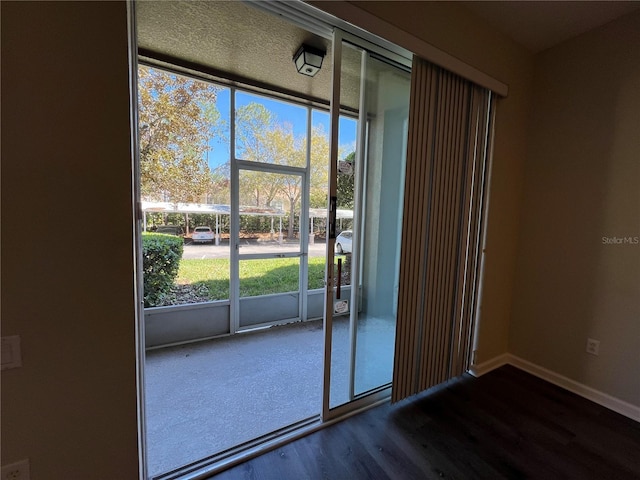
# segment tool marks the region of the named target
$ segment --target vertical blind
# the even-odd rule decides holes
[[[411,91],[401,258],[392,400],[395,402],[459,375],[468,369],[470,361],[470,344],[476,301],[486,162],[490,139],[492,96],[491,92],[415,56],[413,64]]]

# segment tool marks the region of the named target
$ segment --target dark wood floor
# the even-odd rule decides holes
[[[478,379],[466,376],[447,385],[392,406],[386,405],[373,409],[327,428],[219,474],[215,480],[265,479],[282,480],[322,479],[341,480],[390,479],[633,479],[640,480],[640,424],[507,365]]]

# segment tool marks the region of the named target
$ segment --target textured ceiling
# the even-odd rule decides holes
[[[537,53],[592,29],[600,26],[640,8],[640,2],[636,1],[464,1],[460,2],[494,27],[531,51]]]
[[[237,1],[206,1],[202,2],[144,1],[136,3],[136,17],[138,32],[138,46],[142,49],[195,63],[254,83],[277,87],[328,103],[330,98],[331,70],[332,59],[330,41],[292,25],[280,18]],[[358,103],[359,62],[357,52],[351,49],[344,49],[342,102],[344,106],[355,109]],[[315,77],[308,77],[298,73],[291,58],[302,42],[327,51],[322,68]]]
[[[142,49],[200,65],[221,73],[227,78],[244,80],[248,83],[281,89],[327,104],[330,98],[331,68],[332,63],[330,41],[292,25],[281,18],[238,1],[143,1],[136,2],[138,45]],[[462,1],[464,6],[531,51],[536,53],[640,8],[640,1]],[[358,105],[360,68],[358,52],[347,47],[343,51],[342,106],[356,111]],[[291,57],[303,42],[327,52],[322,69],[315,77],[307,77],[297,73]]]

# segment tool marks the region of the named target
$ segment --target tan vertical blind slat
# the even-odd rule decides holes
[[[464,168],[461,188],[458,194],[460,200],[459,207],[459,215],[460,227],[457,241],[458,255],[456,269],[456,295],[453,306],[452,315],[453,329],[451,339],[452,348],[451,355],[450,376],[457,376],[460,363],[460,345],[459,341],[463,328],[461,317],[467,285],[466,276],[468,261],[469,222],[471,207],[469,200],[473,191],[475,166],[469,154],[475,144],[475,138],[473,125],[475,116],[473,105],[473,91],[467,91],[465,95],[465,109],[466,114],[464,125],[465,137],[468,141],[460,145],[460,153]],[[472,107],[469,112],[469,103]]]
[[[396,328],[395,351],[400,353],[395,357],[392,384],[398,386],[397,390],[401,395],[403,391],[402,387],[406,385],[408,372],[410,368],[410,358],[411,352],[408,347],[408,343],[411,337],[409,333],[411,327],[412,311],[411,296],[412,292],[408,289],[399,288],[398,297],[398,316],[402,315],[407,320],[398,323]],[[408,148],[407,157],[411,158],[415,154],[418,132],[414,129],[409,129],[407,142]],[[421,97],[421,93],[418,76],[413,75],[411,81],[411,94],[410,102],[414,103],[421,100],[413,97]],[[413,190],[415,181],[413,174],[414,165],[407,162],[406,167],[406,174],[405,189]],[[408,211],[413,211],[412,199],[405,195],[403,210]],[[401,251],[401,264],[405,261],[410,245],[406,244]],[[410,224],[406,226],[406,218],[403,218],[403,230],[409,235],[413,236]],[[401,271],[399,285],[404,282]]]
[[[458,375],[468,367],[470,338],[476,292],[480,219],[483,202],[484,164],[486,159],[488,126],[485,121],[489,106],[488,93],[476,86],[419,58],[414,58],[412,73],[403,224],[403,243],[400,259],[400,277],[392,401],[397,401]]]
[[[396,338],[396,352],[393,379],[393,402],[412,394],[414,390],[417,364],[414,360],[418,354],[419,324],[418,320],[421,301],[419,290],[412,287],[420,273],[425,253],[421,247],[424,243],[424,228],[426,208],[419,195],[414,194],[422,188],[428,173],[428,164],[419,161],[419,155],[428,145],[428,134],[430,127],[430,113],[424,106],[433,103],[434,77],[429,69],[419,62],[413,70],[411,92],[410,121],[407,158],[405,191],[411,192],[405,195],[403,223],[403,228],[407,241],[403,245],[401,253],[401,265],[398,307],[398,317],[405,320],[398,323]]]
[[[434,280],[434,266],[439,260],[439,252],[437,248],[426,248],[428,262],[426,266],[426,290],[427,294],[423,300],[425,307],[422,320],[427,327],[423,331],[424,336],[423,341],[424,347],[421,358],[429,360],[421,363],[422,370],[421,381],[417,389],[421,390],[425,384],[432,382],[437,372],[437,366],[430,361],[437,355],[434,351],[438,344],[432,340],[438,337],[438,325],[436,321],[438,304],[427,300],[437,295],[437,284]],[[440,204],[437,200],[440,193],[439,188],[441,172],[441,165],[433,160],[439,153],[442,147],[442,141],[440,137],[441,131],[436,127],[442,123],[443,112],[442,114],[443,104],[436,101],[435,121],[430,132],[432,136],[432,146],[433,158],[426,157],[431,164],[432,168],[427,195],[427,201],[429,213],[429,219],[427,235],[427,246],[439,245],[437,233],[439,231],[432,226],[438,221],[440,217],[439,212]],[[438,93],[442,95],[441,84],[442,78],[438,78]]]
[[[452,324],[450,320],[451,316],[451,305],[457,289],[457,285],[455,281],[458,249],[459,221],[459,196],[461,176],[464,166],[458,160],[460,156],[460,140],[462,136],[462,124],[463,112],[462,107],[464,91],[464,84],[453,78],[451,80],[454,87],[454,95],[451,101],[451,122],[448,139],[450,151],[447,161],[450,171],[447,181],[448,197],[448,213],[445,228],[447,235],[446,265],[447,273],[445,281],[446,295],[446,301],[445,310],[441,319],[445,329],[445,335],[442,341],[446,343],[447,347],[446,355],[442,360],[445,366],[441,379],[449,378],[450,369]]]
[[[455,322],[451,322],[453,300],[458,292],[456,277],[460,263],[459,258],[460,217],[459,213],[460,207],[460,191],[463,187],[462,182],[465,163],[458,161],[464,146],[462,141],[463,135],[463,118],[466,111],[463,107],[464,103],[465,88],[463,82],[458,82],[455,99],[453,113],[455,124],[450,141],[452,145],[453,155],[449,160],[454,171],[451,176],[450,194],[452,203],[451,208],[451,218],[448,230],[449,234],[449,250],[448,255],[452,262],[448,265],[449,269],[447,283],[451,295],[447,297],[449,310],[447,318],[442,320],[447,322],[448,332],[447,338],[451,339],[455,334]],[[450,376],[453,351],[451,341],[448,341],[449,349],[447,359],[447,366],[446,379]]]
[[[408,324],[410,328],[410,335],[406,340],[406,348],[415,356],[418,323],[416,321],[416,301],[415,292],[409,290],[410,298],[409,313],[412,321]],[[423,147],[424,140],[423,135],[423,129],[424,119],[419,113],[414,113],[418,131],[414,131],[415,141],[412,154],[414,158]],[[416,199],[412,197],[411,211],[415,212],[416,223],[410,218],[407,219],[414,238],[420,233],[415,231],[415,224],[419,224],[422,213]],[[407,360],[408,368],[404,380],[405,388],[409,391],[412,384],[416,366],[409,357]],[[421,177],[420,164],[413,163],[411,175],[413,191],[420,187]],[[423,75],[416,77],[420,90],[419,92],[414,92],[418,97],[415,102],[424,102],[426,93],[426,80]],[[411,250],[409,258],[421,253],[417,248],[415,244],[410,244]]]

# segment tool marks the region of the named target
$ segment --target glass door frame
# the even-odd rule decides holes
[[[385,49],[335,27],[332,43],[332,86],[330,108],[330,149],[326,256],[324,317],[323,330],[325,346],[324,351],[322,402],[322,421],[327,422],[357,410],[375,405],[387,401],[391,393],[391,385],[386,385],[372,391],[356,395],[355,390],[355,371],[358,309],[354,307],[358,302],[361,269],[360,258],[364,188],[368,134],[367,112],[363,106],[366,102],[367,59],[372,56],[405,69],[411,69],[413,60]],[[350,352],[349,367],[349,402],[332,408],[330,404],[332,347],[335,275],[334,269],[336,236],[337,191],[339,128],[341,101],[342,50],[344,43],[348,43],[362,50],[361,65],[358,122],[356,141],[354,210],[351,271],[351,285],[349,337]]]

